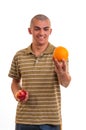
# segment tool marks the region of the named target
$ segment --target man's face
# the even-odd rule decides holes
[[[50,23],[48,19],[46,20],[42,20],[44,21],[40,20],[34,19],[33,23],[31,27],[29,29],[30,34],[32,34],[33,38],[33,42],[37,43],[35,44],[40,44],[40,45],[48,43],[48,39],[50,34],[51,34],[52,30],[50,26]]]

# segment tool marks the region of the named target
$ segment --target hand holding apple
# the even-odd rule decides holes
[[[16,96],[15,96],[18,101],[27,101],[28,99],[28,92],[27,92],[23,89],[17,91]]]

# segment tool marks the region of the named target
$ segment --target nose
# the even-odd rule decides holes
[[[42,35],[44,34],[44,30],[42,29],[40,29],[40,33],[39,31],[40,35]]]

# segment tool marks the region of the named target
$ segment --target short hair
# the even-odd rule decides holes
[[[46,15],[42,14],[38,14],[36,15],[31,19],[30,26],[30,28],[33,23],[34,19],[37,19],[42,21],[45,20],[49,20],[50,23],[50,20]]]

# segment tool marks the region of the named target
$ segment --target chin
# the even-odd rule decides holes
[[[42,42],[38,42],[39,45],[44,45],[46,43]]]

